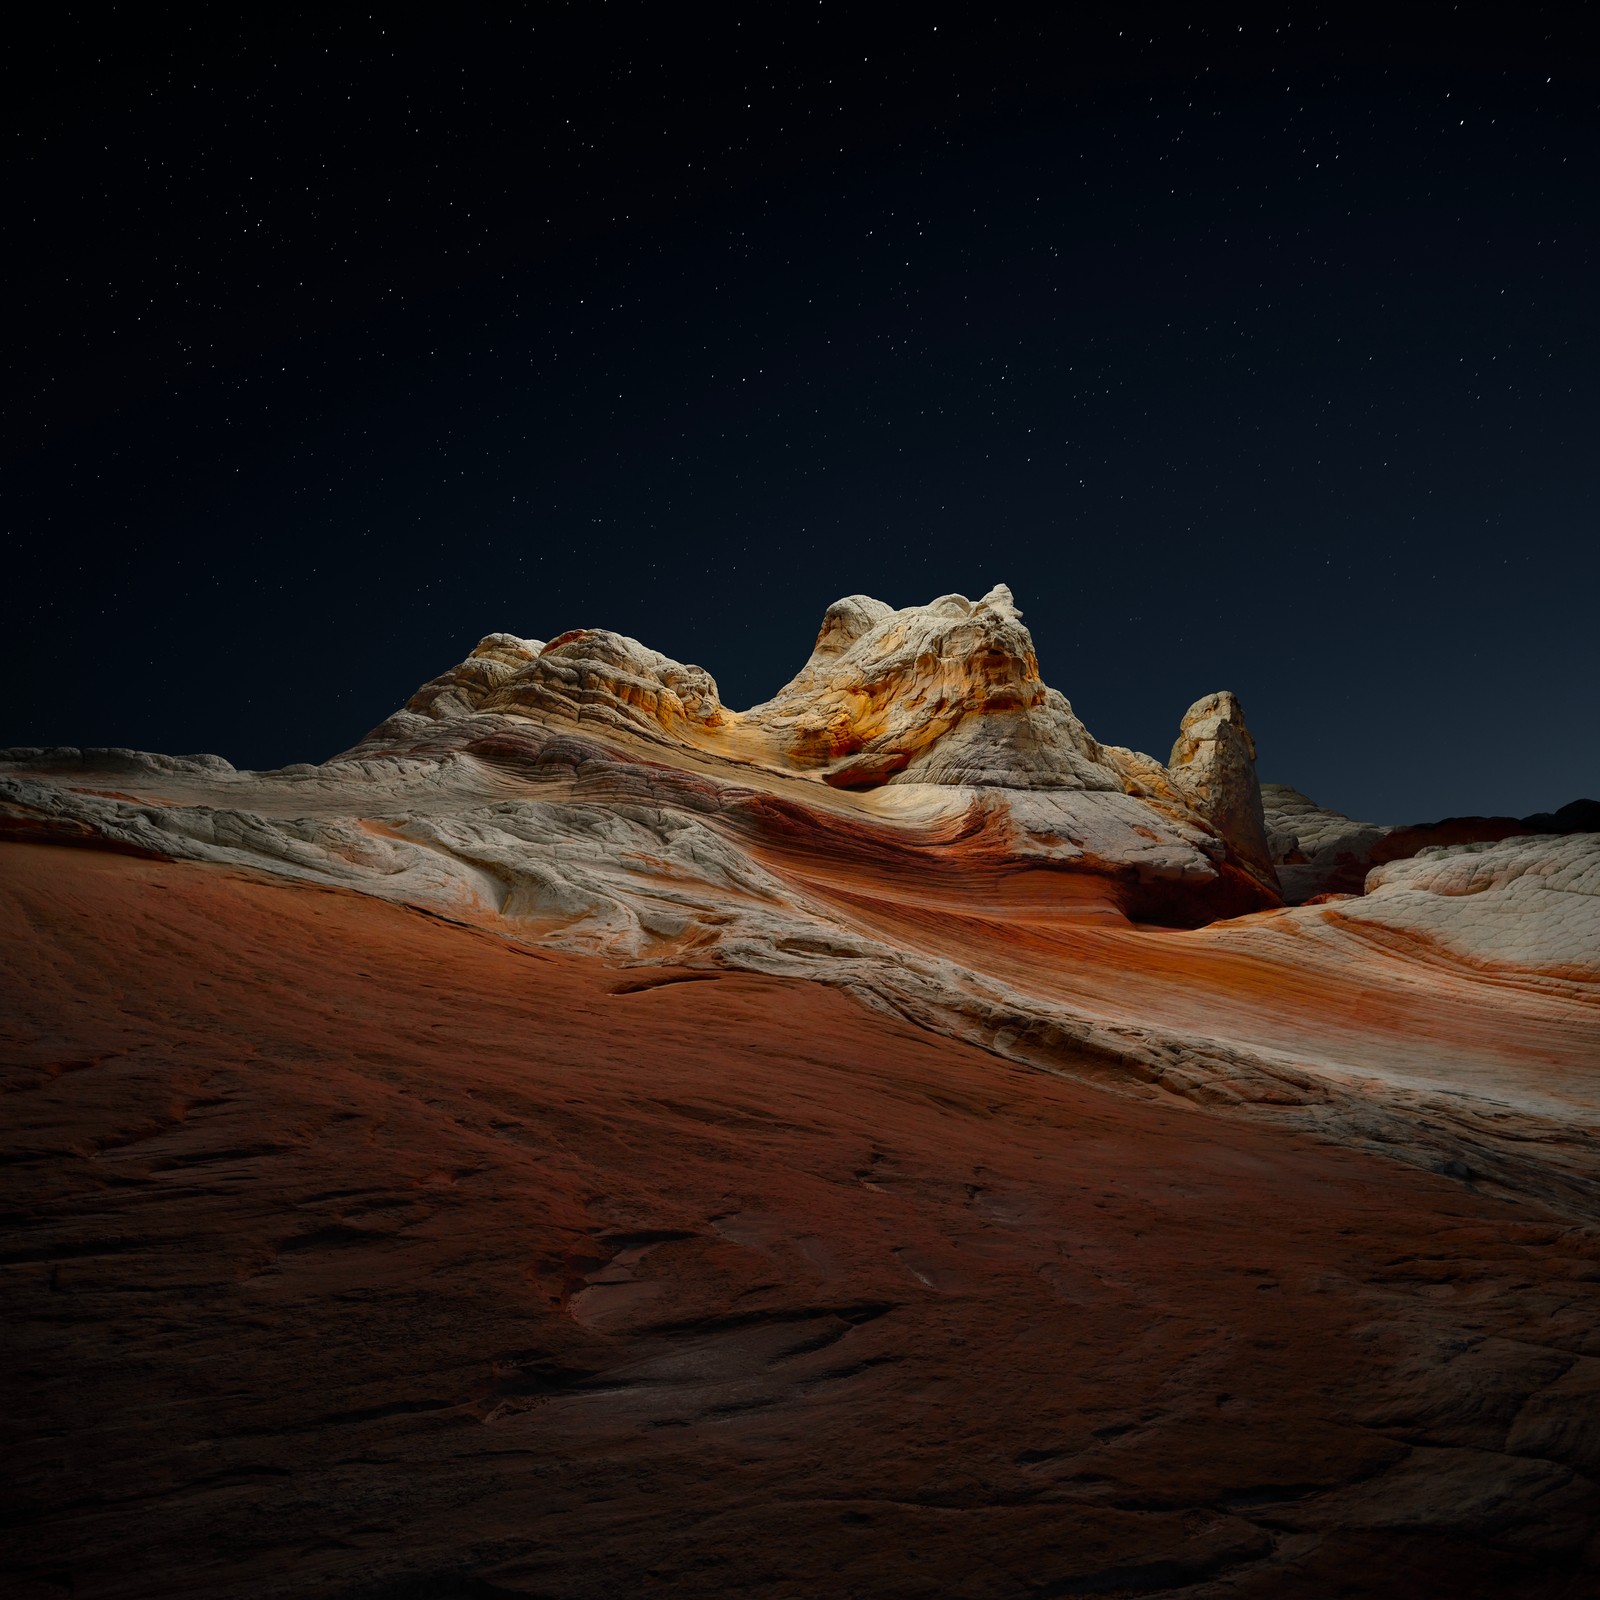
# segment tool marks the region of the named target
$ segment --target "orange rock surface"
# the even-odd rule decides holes
[[[612,964],[345,891],[215,866],[15,843],[0,850],[6,954],[6,1342],[10,1592],[30,1596],[685,1595],[846,1596],[1593,1594],[1600,1499],[1600,1239],[1570,1213],[1335,1143],[1263,1106],[1230,1111],[1053,1076],[886,1016],[823,984],[747,973]],[[1251,999],[1244,966],[1209,987]],[[1057,959],[1033,934],[1018,961]]]

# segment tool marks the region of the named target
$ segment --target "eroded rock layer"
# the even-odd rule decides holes
[[[22,1493],[8,1565],[28,1595],[771,1595],[1589,1595],[1600,1560],[1600,835],[1531,830],[1416,848],[1255,781],[1253,740],[1230,693],[1191,707],[1169,762],[1094,740],[1041,672],[1008,589],[898,611],[860,595],[832,606],[802,671],[765,705],[730,711],[708,675],[602,629],[535,640],[495,633],[340,758],[270,773],[136,751],[9,751],[0,778],[0,875],[6,956],[9,1451]],[[1275,873],[1361,865],[1357,894],[1284,908]]]

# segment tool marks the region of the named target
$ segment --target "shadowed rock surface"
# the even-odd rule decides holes
[[[1551,813],[1540,813],[1519,819],[1507,817],[1453,817],[1430,823],[1383,825],[1359,822],[1324,807],[1286,785],[1260,785],[1271,860],[1285,899],[1295,905],[1321,894],[1361,894],[1373,867],[1405,859],[1435,847],[1495,842],[1519,836],[1600,832],[1600,801],[1576,800]]]
[[[830,607],[809,662],[763,707],[729,711],[708,675],[599,629],[539,641],[495,633],[340,759],[256,775],[214,758],[71,750],[9,752],[0,783],[6,1121],[7,1570],[25,1596],[757,1595],[1590,1596],[1600,1570],[1600,835],[1525,829],[1388,858],[1395,838],[1254,783],[1254,742],[1226,692],[1190,709],[1170,763],[1096,741],[1044,682],[1005,587],[898,611],[859,595]],[[1282,908],[1272,865],[1346,869],[1364,853],[1359,897]]]

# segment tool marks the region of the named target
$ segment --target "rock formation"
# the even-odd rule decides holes
[[[1277,887],[1265,826],[1261,796],[1255,769],[1256,751],[1235,695],[1225,691],[1205,696],[1186,712],[1168,764],[1171,782],[1219,830],[1249,868],[1265,883]]]
[[[1284,785],[1266,784],[1260,790],[1268,832],[1269,850],[1284,897],[1294,905],[1324,894],[1361,894],[1373,867],[1407,859],[1437,847],[1493,842],[1526,835],[1556,835],[1600,831],[1600,802],[1576,800],[1555,811],[1524,817],[1454,817],[1431,823],[1383,825],[1360,822],[1321,806],[1297,790]]]
[[[705,1596],[1135,1594],[1219,1600],[1283,1594],[1588,1596],[1600,1551],[1600,833],[1559,832],[1582,808],[1466,841],[1356,823],[1255,778],[1255,747],[1232,694],[1208,695],[1184,716],[1170,762],[1095,740],[1048,685],[1008,589],[899,610],[858,595],[829,607],[809,660],[769,702],[731,711],[707,674],[603,629],[534,640],[494,633],[340,757],[265,773],[127,750],[9,750],[0,759],[0,904],[7,964],[3,1251],[16,1508],[7,1565],[20,1595],[603,1595],[622,1587]]]
[[[1005,584],[974,602],[956,594],[898,611],[868,596],[848,596],[827,609],[810,659],[772,699],[741,713],[723,707],[711,676],[604,629],[571,631],[543,646],[508,634],[489,635],[465,661],[431,682],[340,760],[351,761],[475,751],[487,742],[504,755],[509,739],[528,762],[564,727],[605,740],[642,741],[676,751],[711,781],[803,781],[810,804],[826,806],[812,785],[863,795],[895,786],[908,792],[895,814],[964,812],[995,841],[1005,834],[1016,861],[1067,867],[1115,879],[1120,908],[1140,919],[1193,922],[1278,903],[1278,888],[1261,830],[1251,740],[1234,696],[1211,697],[1227,709],[1184,755],[1186,777],[1139,753],[1097,744],[1060,693],[1043,682],[1031,637]],[[891,806],[882,798],[858,809],[873,817]]]
[[[1265,784],[1260,789],[1271,856],[1286,899],[1297,904],[1323,892],[1359,893],[1374,860],[1374,849],[1391,828],[1357,821],[1317,804],[1313,799],[1286,785]]]
[[[998,585],[975,603],[955,594],[897,612],[865,596],[850,597],[830,607],[806,666],[774,699],[746,713],[745,722],[766,732],[785,758],[800,770],[817,770],[835,787],[872,787],[889,782],[1025,789],[1115,790],[1122,786],[1064,697],[1043,684],[1030,635],[1006,585]]]

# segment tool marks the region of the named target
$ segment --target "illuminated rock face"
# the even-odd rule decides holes
[[[1381,865],[1368,873],[1365,896],[1343,905],[1343,915],[1406,931],[1432,943],[1447,946],[1457,960],[1491,969],[1500,967],[1600,984],[1600,834],[1576,834],[1548,837],[1535,835],[1469,843],[1458,847],[1428,847],[1415,856]]]
[[[898,612],[864,596],[849,597],[829,609],[811,657],[801,672],[770,701],[745,713],[746,722],[770,732],[779,751],[799,770],[817,770],[839,788],[913,782],[1024,789],[1059,788],[1113,791],[1123,787],[1064,697],[1042,683],[1032,640],[1006,586],[998,585],[976,603],[956,594]]]
[[[1140,753],[1099,745],[1075,715],[1066,697],[1043,681],[1032,640],[1008,587],[999,584],[975,602],[954,594],[898,611],[868,596],[849,596],[828,607],[808,662],[771,700],[740,713],[722,706],[712,677],[605,630],[577,630],[542,646],[509,634],[490,635],[463,663],[427,685],[348,755],[358,758],[461,746],[494,725],[519,736],[568,725],[601,737],[626,735],[739,766],[850,792],[926,784],[960,791],[1041,792],[1130,797],[1137,805],[1083,803],[1072,813],[1100,842],[1088,852],[1096,870],[1144,872],[1151,839],[1161,840],[1193,906],[1181,916],[1204,915],[1202,881],[1216,884],[1210,916],[1276,902],[1277,887],[1261,828],[1250,738],[1233,695],[1211,697],[1226,709],[1197,732],[1181,776]]]
[[[543,642],[497,632],[484,637],[464,661],[419,688],[402,709],[391,716],[369,737],[397,744],[426,730],[430,724],[480,713],[488,699],[519,671],[537,659],[544,648]]]
[[[1206,696],[1186,712],[1168,764],[1172,784],[1232,845],[1246,865],[1262,881],[1277,887],[1255,766],[1256,752],[1236,696],[1225,691]]]
[[[504,633],[487,635],[465,661],[419,689],[403,709],[376,728],[365,744],[398,748],[432,722],[446,722],[466,716],[505,714],[552,722],[582,723],[657,739],[716,728],[725,720],[713,679],[699,667],[681,665],[627,637],[606,630],[582,629],[565,633],[545,644]]]
[[[537,658],[512,675],[484,700],[483,710],[600,721],[615,716],[623,726],[674,733],[717,728],[725,719],[713,678],[699,667],[682,665],[624,636],[604,630],[583,629],[566,632],[546,645]]]

